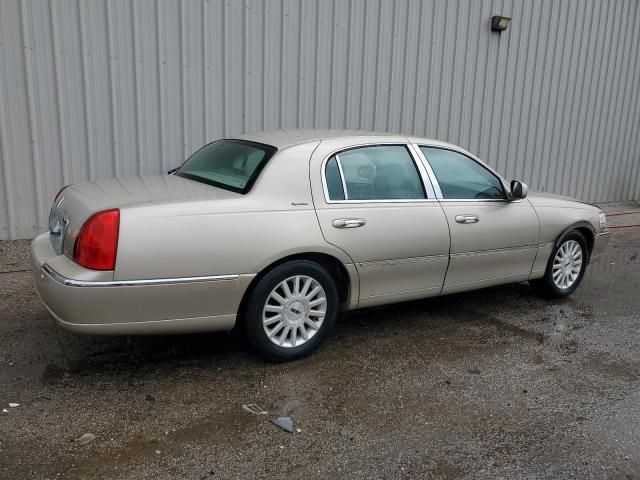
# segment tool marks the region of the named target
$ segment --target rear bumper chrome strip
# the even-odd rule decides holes
[[[136,286],[168,285],[174,284],[237,280],[240,276],[239,274],[210,276],[184,277],[153,279],[129,280],[99,281],[91,281],[71,279],[63,276],[50,267],[48,264],[42,265],[42,271],[55,281],[65,286],[78,287],[113,287]]]

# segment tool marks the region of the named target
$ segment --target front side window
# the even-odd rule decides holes
[[[220,140],[205,146],[196,152],[176,171],[175,175],[241,193],[247,192],[265,164],[276,151],[275,147],[256,143],[237,140]]]
[[[498,177],[476,161],[460,153],[445,149],[430,147],[420,147],[432,168],[438,181],[444,199],[506,199],[504,189]]]
[[[325,176],[330,200],[381,200],[422,199],[426,198],[418,170],[406,147],[398,145],[387,145],[357,148],[341,152],[330,158],[325,168]],[[342,185],[344,179],[345,193]]]

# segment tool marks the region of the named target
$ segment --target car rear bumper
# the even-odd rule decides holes
[[[144,280],[114,280],[83,268],[68,258],[56,255],[50,246],[48,232],[37,237],[32,244],[32,271],[36,290],[45,306],[60,325],[69,330],[80,333],[103,335],[121,335],[183,333],[226,330],[233,328],[240,302],[254,275],[232,275]]]

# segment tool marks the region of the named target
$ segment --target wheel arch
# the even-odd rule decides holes
[[[558,247],[563,239],[566,235],[573,231],[577,231],[582,234],[587,242],[589,260],[595,243],[595,239],[596,233],[595,229],[591,223],[587,221],[580,221],[571,225],[563,230],[557,238],[554,246]]]
[[[250,283],[244,293],[238,309],[239,318],[243,318],[245,309],[249,299],[257,284],[268,272],[281,265],[290,261],[299,260],[308,260],[319,264],[326,268],[336,282],[340,303],[349,306],[354,302],[354,294],[357,302],[357,286],[357,277],[354,279],[354,272],[350,273],[349,270],[342,261],[335,256],[324,252],[309,251],[290,254],[279,258],[262,268]]]

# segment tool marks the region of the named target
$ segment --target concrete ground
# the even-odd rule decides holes
[[[263,362],[240,340],[229,334],[122,338],[76,336],[57,327],[37,299],[28,270],[28,242],[0,242],[0,390],[0,438],[0,478],[150,478],[222,479],[227,478],[487,478],[494,479],[573,478],[640,479],[640,228],[614,229],[606,257],[590,267],[583,284],[569,300],[545,301],[534,296],[526,283],[440,298],[343,314],[332,337],[313,356],[298,362],[275,365]],[[269,422],[270,417],[290,414],[299,432],[288,434]],[[269,416],[255,416],[240,409],[251,402],[269,411]],[[77,440],[86,432],[96,436],[86,444]]]

